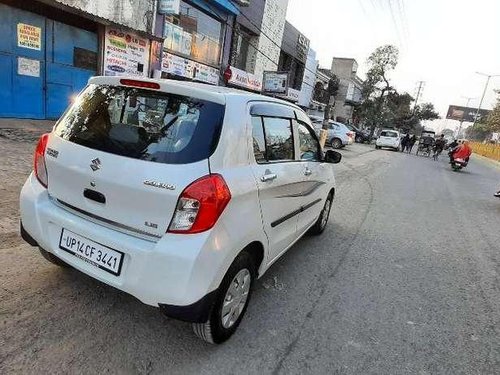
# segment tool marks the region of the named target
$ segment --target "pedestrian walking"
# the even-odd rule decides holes
[[[401,151],[404,152],[408,146],[409,144],[410,138],[409,134],[407,134],[402,138],[401,143]]]
[[[408,154],[411,154],[412,149],[416,142],[416,136],[414,135],[412,135],[408,142],[407,149]]]

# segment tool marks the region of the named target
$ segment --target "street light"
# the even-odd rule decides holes
[[[480,72],[476,72],[476,74],[482,75],[487,77],[483,93],[477,110],[476,114],[474,118],[473,127],[477,121],[479,114],[480,109],[484,99],[490,79],[494,77],[500,77],[500,75],[493,75],[487,74]]]

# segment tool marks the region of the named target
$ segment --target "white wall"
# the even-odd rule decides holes
[[[261,76],[264,70],[275,71],[277,70],[281,47],[281,43],[284,31],[288,0],[267,0],[265,4],[264,12],[261,29],[264,33],[260,33],[258,46],[260,51],[261,51],[271,59],[266,58],[262,53],[257,53],[254,72],[257,76]],[[269,40],[268,35],[273,41]]]
[[[154,16],[156,0],[52,0],[58,3],[72,7],[82,11],[130,28],[146,32],[151,32],[151,30],[147,30],[147,23],[148,17]]]

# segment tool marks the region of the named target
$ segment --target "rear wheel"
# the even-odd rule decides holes
[[[57,257],[56,256],[40,247],[39,248],[40,252],[43,257],[48,261],[51,263],[56,265],[60,267],[67,268],[71,268],[71,266]]]
[[[355,138],[355,142],[358,143],[363,143],[363,138],[360,136],[356,136]]]
[[[323,208],[315,224],[310,228],[309,233],[310,233],[314,235],[318,235],[322,233],[325,229],[328,222],[332,204],[333,200],[333,196],[331,192],[327,197]]]
[[[381,146],[376,146],[376,149],[381,149]]]
[[[250,254],[246,252],[241,252],[233,262],[226,274],[219,288],[215,302],[211,309],[208,321],[204,323],[192,323],[194,333],[201,339],[210,343],[217,344],[224,342],[235,332],[241,321],[244,315],[250,300],[253,284],[256,273],[253,259]]]
[[[340,149],[343,145],[341,140],[337,138],[335,138],[331,140],[331,144],[332,148],[336,149]]]

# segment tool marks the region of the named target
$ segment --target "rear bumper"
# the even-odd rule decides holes
[[[226,270],[225,254],[218,246],[214,246],[214,241],[220,241],[221,233],[208,232],[191,236],[167,234],[156,242],[135,237],[103,226],[69,212],[53,203],[47,192],[31,175],[23,187],[20,198],[21,220],[21,237],[32,246],[39,246],[58,257],[76,269],[98,280],[132,295],[147,305],[158,306],[168,315],[180,320],[201,322],[207,315],[219,284]],[[61,228],[65,228],[84,237],[124,253],[124,259],[120,275],[116,276],[92,265],[59,248]],[[218,243],[223,249],[228,243]]]

